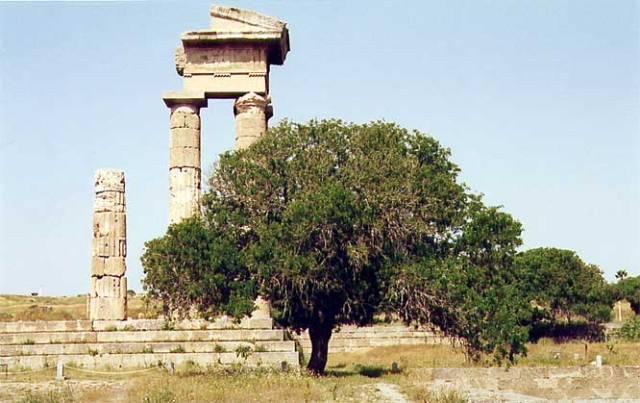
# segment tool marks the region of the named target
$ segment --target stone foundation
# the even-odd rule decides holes
[[[381,325],[379,326],[360,327],[352,326],[344,326],[338,331],[333,333],[329,344],[329,353],[356,352],[364,352],[377,347],[407,345],[416,345],[450,343],[449,339],[439,336],[433,332],[422,330],[417,330],[411,327],[396,325]],[[311,344],[307,331],[299,335],[293,334],[292,337],[298,341],[301,348],[305,354],[309,354],[311,350]]]
[[[190,361],[203,366],[242,364],[249,367],[266,366],[299,369],[299,355],[295,341],[289,339],[286,331],[270,329],[271,321],[247,319],[240,323],[226,323],[227,328],[223,328],[225,322],[185,321],[174,324],[176,330],[161,330],[169,326],[162,320],[11,322],[0,323],[0,364],[7,364],[10,371],[28,368],[34,370],[47,367],[54,367],[58,361],[86,368],[101,369],[134,368],[173,364],[178,365]],[[245,358],[236,352],[241,348],[250,350]],[[262,328],[251,328],[251,326],[262,326]]]

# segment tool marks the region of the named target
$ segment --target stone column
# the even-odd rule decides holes
[[[126,223],[125,200],[125,183],[124,172],[119,170],[97,170],[95,177],[95,196],[93,220],[93,246],[91,270],[91,284],[89,318],[93,320],[125,320],[127,313],[127,280],[124,276],[126,271]]]
[[[234,106],[236,133],[236,150],[240,150],[248,147],[266,133],[268,120],[273,115],[273,111],[269,97],[264,97],[252,92],[250,92],[240,97],[235,101]],[[251,313],[252,327],[260,327],[271,328],[272,324],[271,317],[271,310],[269,302],[259,296],[255,301],[256,309]]]
[[[267,122],[272,114],[272,110],[269,98],[250,92],[238,98],[234,103],[234,107],[236,134],[236,150],[240,150],[248,147],[266,132],[267,128]]]
[[[198,212],[201,188],[201,128],[199,112],[200,106],[196,104],[178,103],[171,106],[170,125],[169,181],[170,200],[169,217],[170,224],[179,222],[186,218],[191,217]]]

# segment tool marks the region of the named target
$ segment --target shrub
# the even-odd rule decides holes
[[[240,357],[246,360],[251,354],[253,349],[249,346],[246,346],[242,345],[237,347],[235,351],[237,357]]]
[[[640,341],[640,317],[636,317],[626,321],[620,329],[616,332],[616,336],[622,339],[629,341]]]

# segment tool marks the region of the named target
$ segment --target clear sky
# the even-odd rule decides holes
[[[620,268],[640,276],[640,3],[636,1],[539,0],[463,1],[346,1],[342,0],[226,1],[225,5],[252,9],[288,22],[292,48],[284,66],[274,66],[270,78],[275,114],[271,124],[285,117],[298,121],[331,116],[357,122],[382,119],[430,133],[453,151],[453,160],[463,169],[462,179],[476,191],[484,193],[487,203],[500,205],[524,224],[524,249],[547,245],[574,250],[586,261],[600,266],[610,281]],[[173,54],[183,31],[209,27],[209,1],[58,3],[0,3],[0,293],[42,292],[48,295],[71,295],[89,292],[93,175],[97,168],[120,168],[126,171],[128,222],[128,274],[130,288],[141,290],[142,269],[139,259],[145,241],[163,234],[168,220],[168,111],[161,99],[162,92],[180,89],[181,82],[174,69]],[[207,173],[219,153],[234,147],[232,101],[211,101],[203,115],[203,167]]]

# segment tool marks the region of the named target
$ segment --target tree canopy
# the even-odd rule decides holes
[[[260,295],[271,303],[275,322],[297,331],[308,328],[313,347],[308,367],[314,373],[322,373],[326,364],[328,345],[333,329],[343,324],[370,324],[378,312],[395,312],[407,322],[437,326],[444,334],[460,339],[471,357],[477,359],[484,353],[491,353],[497,361],[511,359],[525,350],[527,303],[515,282],[512,262],[520,241],[521,224],[495,206],[490,208],[458,181],[459,168],[450,161],[450,153],[431,137],[382,122],[359,125],[332,120],[304,124],[280,123],[247,150],[223,153],[209,181],[209,190],[202,199],[202,216],[171,226],[165,236],[147,243],[143,259],[146,287],[150,295],[160,299],[169,311],[195,307],[207,315],[226,313],[238,317],[251,313],[255,296]]]
[[[609,320],[614,299],[610,287],[604,279],[601,271],[597,266],[583,262],[573,251],[554,248],[536,248],[518,254],[515,261],[520,273],[522,288],[527,297],[531,301],[551,318],[556,319],[563,317],[570,320],[572,316],[579,316],[591,322],[603,322]]]
[[[629,302],[631,307],[633,311],[636,315],[640,315],[640,276],[630,277],[623,276],[619,277],[619,281],[614,285],[615,293],[615,297],[618,299],[625,299]]]

